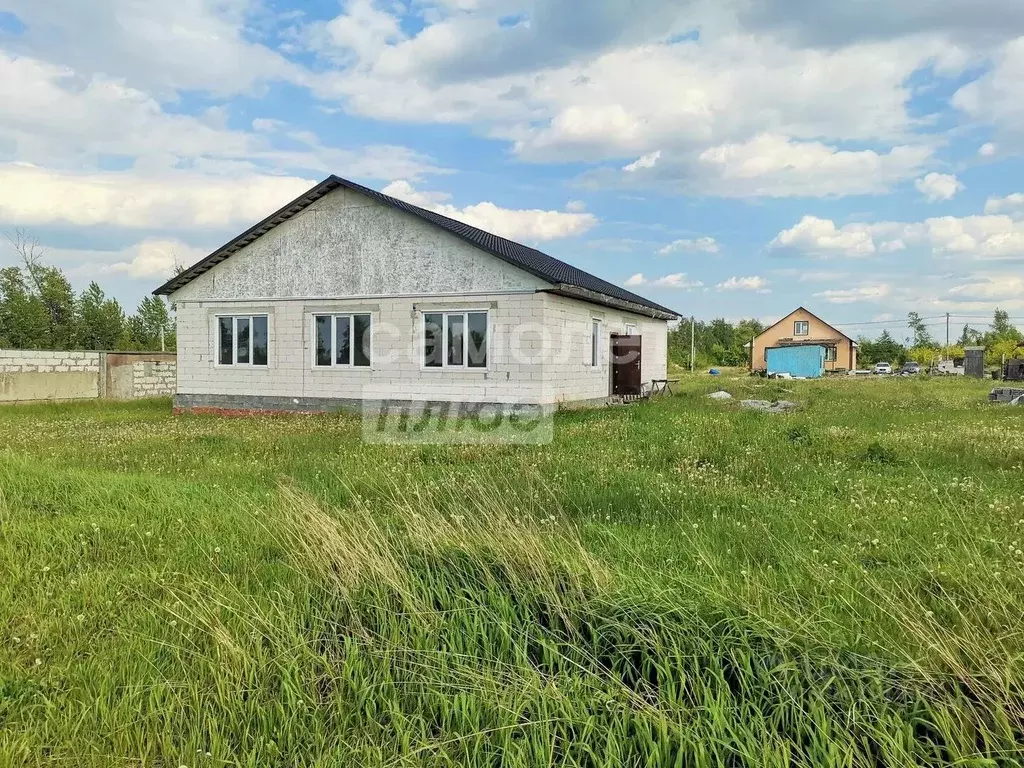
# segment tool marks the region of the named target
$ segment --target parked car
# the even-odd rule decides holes
[[[903,364],[900,373],[903,375],[917,375],[922,372],[922,368],[921,364],[915,361],[908,361]]]
[[[887,362],[877,362],[872,370],[873,373],[877,375],[887,375],[892,374],[893,371],[891,363]]]

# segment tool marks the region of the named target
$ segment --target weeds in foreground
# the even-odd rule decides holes
[[[957,383],[941,383],[951,400],[932,403],[891,388],[847,389],[845,383],[804,393],[817,404],[792,417],[760,416],[707,404],[697,390],[647,408],[560,417],[560,443],[540,449],[352,448],[348,423],[329,419],[226,424],[214,419],[171,420],[138,407],[123,412],[137,427],[69,408],[49,422],[45,409],[10,418],[0,469],[0,616],[7,635],[0,649],[0,764],[155,765],[790,766],[1017,765],[1024,747],[1020,617],[1024,611],[1024,513],[1016,480],[1024,449],[1000,411],[974,411]],[[85,460],[56,441],[72,423],[93,425],[102,450]],[[897,453],[900,462],[864,461],[872,443]],[[202,443],[209,453],[194,464],[188,446]],[[999,440],[962,442],[964,432]]]

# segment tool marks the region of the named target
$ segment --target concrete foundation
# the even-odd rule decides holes
[[[174,398],[174,412],[178,414],[189,413],[245,416],[262,414],[363,413],[364,409],[373,412],[379,411],[384,401],[352,398],[256,396],[242,395],[178,394]],[[454,414],[461,409],[467,410],[480,409],[498,411],[510,410],[519,404],[494,402],[387,400],[388,407],[396,410],[405,407],[420,409],[430,405],[439,406],[444,402]],[[541,405],[542,412],[548,414],[561,410],[602,407],[608,404],[608,397]]]

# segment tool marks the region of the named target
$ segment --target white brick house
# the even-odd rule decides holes
[[[641,336],[640,377],[644,382],[666,377],[667,323],[677,313],[534,250],[333,176],[154,291],[173,300],[177,314],[178,384],[175,406],[180,409],[323,411],[357,407],[365,400],[509,404],[528,403],[553,408],[564,403],[605,403],[612,391],[610,334]]]

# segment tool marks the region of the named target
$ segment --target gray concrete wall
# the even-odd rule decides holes
[[[214,299],[233,300],[289,298],[359,297],[490,293],[533,290],[551,285],[510,265],[413,215],[383,205],[357,192],[339,188],[172,294],[175,303]]]
[[[83,351],[12,350],[0,349],[0,402],[60,401],[103,398],[124,399],[173,395],[176,389],[176,359],[174,354],[156,353],[115,353]]]

